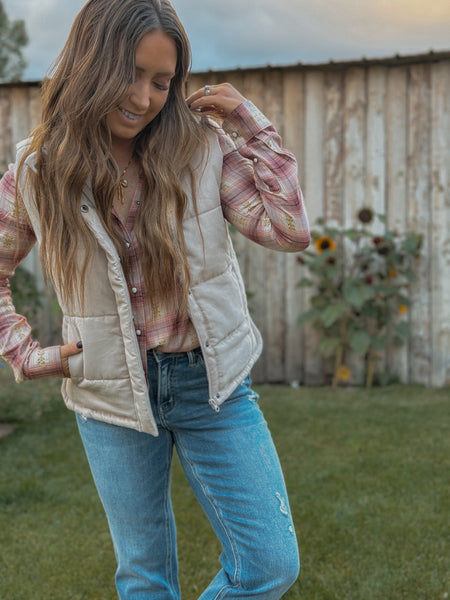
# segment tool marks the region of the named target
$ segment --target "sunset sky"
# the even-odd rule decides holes
[[[190,37],[193,51],[193,69],[197,71],[274,64],[283,65],[300,62],[313,63],[363,58],[388,57],[398,54],[414,54],[436,50],[450,50],[450,1],[444,0],[241,0],[172,0]],[[25,80],[41,80],[61,49],[69,32],[73,20],[85,0],[3,0],[3,4],[10,18],[24,18],[31,41],[25,51],[28,64]]]

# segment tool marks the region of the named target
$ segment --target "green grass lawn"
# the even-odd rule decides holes
[[[408,385],[369,390],[293,389],[282,386],[260,386],[261,404],[270,425],[284,468],[302,553],[302,571],[299,581],[285,597],[289,600],[439,600],[449,597],[449,517],[450,509],[449,468],[449,390],[430,390]],[[72,414],[63,407],[57,382],[39,382],[15,385],[4,369],[0,370],[0,421],[18,422],[16,432],[0,441],[0,600],[115,600],[113,578],[115,563],[107,526],[85,459]],[[196,600],[219,567],[218,556],[220,549],[176,462],[173,489],[179,534],[180,577],[184,600]]]

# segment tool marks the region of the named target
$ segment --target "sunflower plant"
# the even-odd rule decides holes
[[[303,275],[298,286],[311,288],[310,309],[300,316],[299,324],[311,323],[320,334],[319,352],[333,364],[333,387],[351,380],[352,372],[348,365],[348,357],[352,352],[364,359],[366,367],[365,382],[369,388],[373,383],[378,358],[391,342],[400,345],[406,342],[410,334],[408,315],[410,304],[409,288],[416,278],[415,266],[420,259],[422,237],[415,233],[400,234],[387,229],[384,215],[374,215],[371,209],[365,208],[358,212],[358,227],[341,229],[326,226],[322,219],[317,222],[318,229],[312,232],[313,248],[303,252],[298,258],[302,271],[309,271]],[[371,229],[377,220],[383,224],[384,231],[383,235],[375,235]]]

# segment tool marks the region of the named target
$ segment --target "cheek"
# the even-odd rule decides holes
[[[155,109],[157,109],[158,113],[163,109],[166,104],[168,99],[168,95],[163,96],[165,97],[160,97],[155,103]]]
[[[162,111],[166,104],[168,99],[168,96],[166,96],[162,98],[161,97],[154,99],[151,105],[150,109],[149,116],[152,120]]]

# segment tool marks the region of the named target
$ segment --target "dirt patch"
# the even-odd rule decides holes
[[[16,425],[10,424],[1,424],[0,422],[0,439],[6,437],[12,433],[13,433],[16,428]]]

